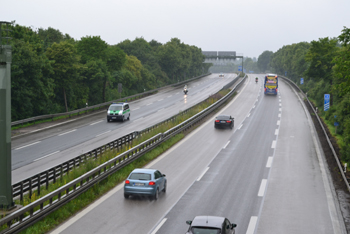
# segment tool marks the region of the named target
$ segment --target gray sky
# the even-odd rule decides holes
[[[199,47],[203,50],[235,51],[249,57],[258,57],[263,51],[268,50],[275,52],[283,46],[304,41],[309,42],[324,37],[335,37],[339,36],[344,25],[350,29],[350,0],[218,0],[214,1],[204,0],[177,0],[173,1],[165,0],[65,0],[0,0],[1,10],[0,21],[10,21],[15,20],[17,24],[39,28],[45,28],[52,27],[77,39],[89,35],[94,36],[98,35],[109,44],[116,44],[126,39],[133,40],[137,37],[142,37],[148,41],[154,39],[164,44],[174,37],[179,38],[182,42]]]

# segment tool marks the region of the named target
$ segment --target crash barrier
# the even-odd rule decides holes
[[[95,110],[96,108],[100,109],[100,108],[108,106],[113,103],[116,102],[120,102],[137,97],[142,97],[147,96],[162,89],[179,85],[198,79],[207,76],[211,74],[212,73],[208,73],[203,75],[186,80],[178,83],[172,84],[156,89],[141,93],[122,98],[107,102],[83,108],[68,112],[54,114],[42,115],[25,119],[12,122],[10,126],[14,126],[31,122],[35,122],[39,120],[50,119],[53,121],[54,117],[65,116],[70,116],[75,114],[79,114],[81,112]]]
[[[345,174],[343,170],[343,168],[339,160],[339,158],[335,151],[333,146],[329,138],[321,120],[317,112],[313,107],[313,106],[307,96],[300,88],[300,87],[291,80],[289,78],[282,76],[278,76],[280,77],[287,81],[289,83],[293,85],[299,92],[303,94],[304,97],[307,101],[313,112],[317,118],[319,123],[322,128],[324,134],[326,138],[330,148],[336,161],[340,172],[345,183],[347,187],[348,191],[350,191],[350,186]]]
[[[58,208],[75,198],[99,182],[105,179],[110,175],[143,155],[168,139],[177,134],[190,128],[224,103],[233,95],[237,88],[243,84],[246,77],[246,75],[230,92],[207,108],[171,129],[163,133],[160,133],[153,137],[126,151],[95,168],[74,180],[62,186],[56,190],[8,215],[0,220],[0,228],[4,226],[4,230],[0,231],[0,234],[18,232],[30,226]]]
[[[40,187],[44,186],[48,187],[50,182],[55,183],[57,179],[61,178],[65,174],[78,167],[81,163],[85,163],[87,160],[96,159],[106,151],[112,149],[117,149],[122,147],[132,142],[132,140],[144,134],[152,131],[162,125],[169,122],[173,121],[180,116],[185,114],[197,105],[193,105],[180,113],[173,116],[144,129],[140,131],[134,131],[108,143],[97,148],[87,152],[67,161],[50,168],[18,182],[12,185],[13,198],[19,198],[20,201],[23,201],[24,194],[28,193],[30,198],[31,198],[33,192],[36,191],[37,195],[40,195]],[[231,86],[240,78],[236,77],[235,79],[230,82]]]

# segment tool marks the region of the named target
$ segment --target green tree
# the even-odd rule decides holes
[[[268,70],[270,70],[270,65],[269,67],[271,57],[273,53],[272,51],[266,51],[268,50],[264,51],[261,55],[259,55],[257,63],[257,65],[260,71],[264,72]]]
[[[74,92],[74,88],[78,88],[81,78],[79,72],[80,68],[79,59],[75,46],[67,42],[63,41],[59,43],[54,43],[48,48],[46,52],[46,56],[52,61],[52,65],[54,73],[53,77],[56,85],[56,88],[61,91],[56,92],[62,94],[58,96],[64,97],[63,98],[66,112],[68,112],[67,93],[68,89],[70,94],[69,98],[71,102],[69,106],[73,108],[77,106],[79,101],[77,100]],[[84,100],[79,102],[84,102]],[[83,91],[84,97],[85,95]]]

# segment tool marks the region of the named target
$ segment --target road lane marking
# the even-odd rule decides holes
[[[240,128],[244,125],[242,124],[238,127],[238,129],[242,129]]]
[[[61,152],[59,151],[55,151],[57,152],[54,152],[42,157],[34,160],[34,162],[45,158],[57,153]]]
[[[179,94],[179,92],[175,93],[178,94]]]
[[[135,122],[143,119],[145,117],[143,117],[139,118],[132,121]]]
[[[275,135],[278,135],[279,131],[279,129],[276,129],[275,131]]]
[[[279,113],[278,115],[279,119],[281,117],[281,113]]]
[[[75,131],[78,129],[74,129],[74,130],[69,131],[58,135],[58,136],[62,136]]]
[[[250,117],[250,113],[251,114],[250,112],[247,116],[248,117]]]
[[[111,130],[104,132],[100,134],[96,135],[96,137],[98,137],[105,134],[109,132],[111,132]]]
[[[158,112],[159,112],[165,109],[163,108],[157,111]]]
[[[271,149],[272,148],[276,148],[276,141],[275,139],[272,143]]]
[[[133,108],[133,110],[137,110],[141,108]]]
[[[161,100],[157,100],[160,101],[165,100],[163,99],[159,99]]]
[[[101,121],[100,121],[90,124],[90,126],[94,125],[103,121],[102,119]]]
[[[157,232],[162,226],[162,225],[166,222],[167,218],[164,218],[153,231],[151,234],[153,234],[157,233]]]
[[[255,104],[252,108],[253,110],[255,108]]]
[[[172,97],[172,95],[171,95],[166,98],[168,98]]]
[[[280,106],[282,106],[281,102],[279,105]]]
[[[42,141],[37,141],[39,142],[35,142],[31,144],[30,144],[20,147],[19,147],[14,150],[17,150],[27,147],[40,143]]]
[[[230,142],[229,140],[223,148],[224,149],[227,147]]]
[[[280,109],[279,107],[279,111],[282,111],[281,107]]]
[[[246,234],[254,234],[254,233],[256,226],[258,217],[256,216],[252,216],[250,219],[250,220]]]
[[[150,103],[145,106],[148,106],[154,103]]]
[[[262,179],[262,181],[259,189],[258,196],[261,197],[264,195],[266,187],[267,181],[266,179]]]
[[[197,180],[197,181],[201,181],[200,180],[208,170],[209,168],[208,166],[205,170],[200,176]]]
[[[269,158],[268,156],[268,160],[266,166],[268,168],[270,168],[272,164],[273,158],[271,155]]]
[[[280,120],[278,120],[277,123],[277,125],[280,125]]]

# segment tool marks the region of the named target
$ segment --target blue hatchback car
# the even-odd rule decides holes
[[[155,200],[157,200],[159,196],[159,192],[162,191],[166,192],[167,185],[167,181],[166,176],[159,171],[155,169],[134,169],[125,181],[124,188],[124,197],[129,199],[129,196],[141,195],[150,196]]]

